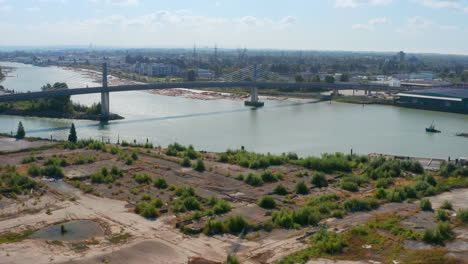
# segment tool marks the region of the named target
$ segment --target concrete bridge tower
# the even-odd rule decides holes
[[[109,106],[110,102],[109,99],[109,95],[107,77],[107,63],[103,63],[102,66],[102,80],[101,101],[101,115],[100,119],[103,121],[107,121],[109,118],[110,113]]]
[[[264,102],[259,101],[258,96],[258,88],[256,84],[257,80],[257,66],[255,63],[254,67],[253,76],[253,84],[251,88],[251,96],[250,101],[245,101],[245,106],[262,107],[264,106]]]

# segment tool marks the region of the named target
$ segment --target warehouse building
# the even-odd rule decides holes
[[[418,90],[416,91],[401,92],[396,95],[400,98],[397,101],[398,105],[415,108],[422,109],[451,112],[462,113],[468,114],[468,89],[433,88],[435,89]]]

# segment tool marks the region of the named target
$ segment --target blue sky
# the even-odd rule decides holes
[[[430,52],[468,54],[468,0],[280,0],[174,0],[170,1],[150,0],[0,0],[0,46],[24,45],[31,46],[66,45],[86,45],[126,47],[191,47],[195,44],[200,47],[217,45],[222,48],[234,48],[245,47],[253,49],[260,48],[284,49],[319,50],[383,51]]]

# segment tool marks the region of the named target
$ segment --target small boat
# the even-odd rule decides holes
[[[465,137],[467,137],[468,139],[468,133],[457,133],[456,136]]]
[[[434,121],[433,123],[432,121],[432,123],[429,127],[425,129],[427,131],[425,132],[435,133],[439,133],[442,131],[435,129]]]

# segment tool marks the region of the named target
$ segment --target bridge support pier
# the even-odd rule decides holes
[[[259,101],[258,96],[258,88],[255,86],[251,88],[251,96],[250,101],[248,100],[244,102],[245,104],[245,106],[262,107],[264,106],[264,102]]]
[[[102,81],[101,102],[101,115],[100,117],[101,121],[107,121],[109,120],[110,112],[110,102],[108,89],[107,76],[107,63],[103,63],[102,68]]]

